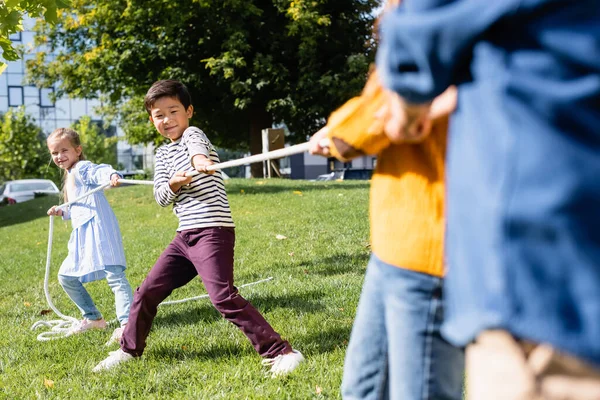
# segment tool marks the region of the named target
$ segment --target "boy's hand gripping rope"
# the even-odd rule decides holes
[[[51,257],[53,230],[53,216],[50,216],[49,225],[49,238],[48,242],[44,284],[44,293],[49,306],[61,319],[48,321],[41,320],[34,323],[30,329],[34,330],[42,326],[50,328],[50,331],[42,332],[37,336],[37,340],[42,341],[46,341],[65,337],[70,330],[79,323],[78,319],[62,314],[55,306],[50,298],[49,289],[49,277]],[[284,157],[305,152],[309,149],[309,142],[304,143],[269,152],[254,155],[235,160],[210,165],[206,167],[206,171],[211,171],[258,162]],[[58,206],[57,209],[64,209],[70,205],[79,201],[92,194],[110,187],[110,182],[96,188],[71,201]],[[160,304],[165,305],[177,304],[209,297],[207,294],[185,299],[168,301]],[[129,184],[137,184],[154,185],[153,181],[119,179],[119,182]],[[245,284],[238,287],[241,288],[254,285],[274,279],[270,277],[258,281]],[[194,176],[199,174],[199,172],[194,172],[187,176]]]

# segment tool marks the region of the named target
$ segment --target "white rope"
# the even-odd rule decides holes
[[[75,327],[80,321],[76,318],[64,315],[54,306],[49,293],[49,277],[51,258],[51,254],[53,239],[53,216],[50,216],[49,227],[49,235],[44,283],[44,293],[49,306],[61,319],[46,321],[39,320],[32,325],[31,331],[43,326],[51,329],[45,332],[40,333],[37,337],[37,341],[47,341],[66,337],[69,331]],[[309,147],[309,142],[265,153],[254,155],[239,159],[211,165],[207,167],[207,171],[211,171],[221,169],[274,159],[305,152]],[[64,210],[66,207],[110,186],[110,183],[106,183],[80,196],[73,200],[58,206],[57,209]],[[159,305],[172,305],[207,298],[207,294],[203,295],[184,299],[164,302]],[[119,179],[119,183],[130,184],[154,185],[154,181]],[[272,277],[264,279],[239,286],[239,288],[247,287],[272,280]],[[188,176],[194,176],[200,173],[196,171]]]
[[[79,322],[77,319],[63,314],[55,307],[50,297],[48,288],[51,254],[53,230],[53,216],[50,216],[49,229],[49,236],[44,284],[44,291],[46,299],[50,307],[61,319],[48,321],[38,321],[30,328],[34,330],[41,326],[50,327],[50,331],[41,333],[37,336],[37,340],[42,341],[46,341],[60,338],[65,336],[69,330]]]
[[[207,294],[206,294],[198,296],[184,299],[168,301],[160,303],[159,306],[167,305],[180,304],[185,302],[197,300],[205,298],[207,298],[210,296]],[[264,279],[239,286],[238,289],[250,286],[269,281],[273,279],[273,277],[269,277]]]
[[[309,141],[301,144],[295,145],[272,151],[260,154],[253,155],[239,159],[210,165],[205,168],[209,171],[244,165],[259,162],[285,157],[296,154],[302,153],[308,151],[310,146]],[[322,143],[328,143],[327,139]]]

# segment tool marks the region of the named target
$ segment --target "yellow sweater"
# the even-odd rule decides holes
[[[372,178],[370,194],[370,210],[372,250],[380,259],[389,264],[436,276],[443,276],[444,203],[444,168],[448,117],[434,121],[433,132],[423,142],[416,144],[391,144],[378,155],[376,169]]]
[[[444,215],[444,171],[448,121],[448,115],[434,119],[432,133],[422,142],[414,144],[391,144],[383,133],[381,122],[370,117],[382,102],[376,89],[370,91],[368,83],[362,96],[351,100],[331,115],[328,121],[330,148],[333,156],[345,161],[360,154],[377,154],[377,165],[371,181],[370,202],[371,235],[372,251],[384,262],[399,267],[436,276],[443,277],[443,246],[445,222]]]

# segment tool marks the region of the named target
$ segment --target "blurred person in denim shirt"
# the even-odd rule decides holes
[[[596,0],[407,0],[384,16],[381,25],[381,41],[377,57],[377,68],[392,104],[384,114],[388,135],[398,141],[419,139],[419,128],[432,100],[452,84],[458,87],[458,106],[451,120],[447,163],[447,260],[445,336],[454,344],[467,347],[467,392],[470,399],[600,399],[600,3]]]

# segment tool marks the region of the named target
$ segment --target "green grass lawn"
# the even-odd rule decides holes
[[[305,355],[307,361],[287,378],[272,379],[265,374],[258,355],[240,331],[220,316],[207,299],[160,308],[148,340],[148,346],[142,358],[109,372],[92,374],[91,369],[117,347],[103,347],[113,330],[96,331],[49,342],[38,342],[30,328],[35,321],[56,319],[45,301],[43,286],[48,230],[47,209],[56,202],[55,198],[45,197],[0,209],[0,399],[55,398],[60,399],[140,398],[149,399],[282,399],[339,398],[343,361],[368,256],[368,182],[312,182],[281,180],[230,180],[226,184],[236,228],[235,277],[238,285],[273,276],[274,280],[240,290],[257,307],[280,334]],[[153,200],[151,186],[133,186],[111,190],[106,193],[120,222],[128,265],[127,276],[134,289],[139,285],[161,252],[174,236],[177,222],[170,207],[161,209]],[[50,291],[54,303],[64,314],[80,318],[79,312],[60,288],[55,275],[66,254],[71,225],[55,218]],[[86,286],[107,320],[115,318],[113,294],[104,280]],[[206,293],[198,278],[172,294],[169,301]],[[276,235],[286,235],[286,240],[276,240]]]

